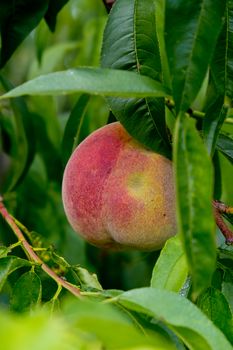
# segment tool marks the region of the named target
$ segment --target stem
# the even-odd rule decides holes
[[[13,218],[13,219],[15,223],[22,232],[24,232],[31,243],[32,243],[32,239],[31,234],[27,228],[20,222],[15,218]]]
[[[233,207],[228,206],[222,202],[217,200],[214,200],[213,203],[214,207],[221,213],[226,214],[233,214]]]
[[[189,115],[198,118],[203,119],[205,117],[205,113],[197,110],[193,110],[190,108],[187,112]],[[166,98],[165,99],[165,103],[168,108],[173,109],[175,108],[175,104],[173,100]],[[233,124],[233,118],[231,117],[229,117],[224,120],[224,123],[231,124]]]
[[[62,287],[59,283],[58,286],[57,290],[54,295],[52,299],[53,300],[54,300],[58,299],[60,292],[61,294]]]
[[[21,246],[21,242],[19,241],[15,243],[10,245],[9,248],[9,252],[15,248],[19,246]]]
[[[40,265],[41,269],[46,273],[54,280],[55,280],[58,285],[63,287],[77,297],[80,297],[80,289],[74,285],[73,285],[66,281],[62,278],[57,275],[52,269],[48,267],[34,251],[32,247],[27,241],[24,236],[22,232],[16,224],[13,217],[9,214],[6,208],[3,203],[3,199],[0,195],[0,213],[3,218],[11,228],[20,242],[21,242],[22,247],[29,258],[30,260],[35,262]]]

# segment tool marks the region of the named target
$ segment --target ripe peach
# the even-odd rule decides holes
[[[92,133],[76,148],[67,164],[64,174],[62,192],[64,208],[68,219],[73,229],[89,242],[95,245],[103,247],[130,247],[143,250],[153,250],[161,248],[167,239],[176,233],[175,204],[175,199],[172,168],[172,164],[170,160],[145,148],[130,136],[118,121],[105,126]]]

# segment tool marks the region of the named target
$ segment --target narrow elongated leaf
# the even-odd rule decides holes
[[[178,118],[176,127],[174,157],[175,165],[177,196],[178,226],[178,230],[181,234],[184,245],[189,268],[193,279],[194,288],[194,292],[193,296],[195,297],[205,288],[210,284],[211,278],[215,268],[216,260],[215,229],[212,206],[213,186],[213,174],[211,162],[203,143],[196,130],[194,124],[194,120],[182,114]]]
[[[169,0],[166,3],[166,47],[169,60],[170,69],[173,79],[172,83],[173,87],[173,94],[176,104],[177,110],[186,111],[194,100],[201,86],[207,71],[208,66],[211,60],[219,34],[222,28],[225,9],[226,1],[210,0],[193,0],[193,1],[179,0],[175,1]]]
[[[15,311],[19,312],[23,312],[27,311],[40,302],[42,289],[41,282],[40,278],[38,276],[35,272],[31,271],[29,271],[21,276],[17,281],[13,289],[13,292],[11,300],[11,308]]]
[[[19,45],[26,37],[38,24],[45,14],[48,8],[48,0],[34,0],[33,2],[30,0],[23,0],[25,1],[17,0],[16,1],[10,0],[1,0],[0,9],[0,18],[1,40],[0,68],[2,68],[11,56],[15,50]]]
[[[159,49],[161,58],[162,76],[162,80],[167,87],[171,88],[171,79],[168,61],[167,52],[166,54],[165,35],[166,37],[165,28],[165,20],[166,4],[166,0],[156,0],[155,3],[156,28],[158,42],[159,44]]]
[[[0,259],[0,290],[1,290],[9,275],[16,270],[22,267],[29,266],[31,266],[31,263],[29,261],[13,256],[9,256],[11,257],[5,257]]]
[[[217,142],[217,148],[233,165],[233,136],[229,134],[225,133],[220,133]]]
[[[228,303],[226,299],[222,293],[217,289],[210,287],[198,299],[198,305],[202,311],[206,314],[219,329],[224,333],[231,343],[233,343],[233,323],[232,314]]]
[[[233,0],[227,0],[226,4],[226,15],[225,22],[218,40],[217,44],[211,64],[211,71],[214,82],[217,89],[221,95],[226,95],[232,98],[233,96]]]
[[[118,302],[131,310],[142,312],[155,318],[161,320],[185,342],[189,349],[196,350],[208,350],[231,349],[232,347],[223,334],[197,307],[188,300],[175,293],[163,290],[152,288],[142,288],[126,292],[117,297]]]
[[[227,114],[228,109],[227,107],[223,105],[224,100],[224,96],[220,96],[213,104],[214,105],[210,106],[206,113],[203,124],[203,135],[206,143],[207,149],[210,155],[213,156],[215,149],[217,138],[219,133]]]
[[[72,152],[79,142],[79,135],[83,120],[89,100],[90,96],[85,94],[84,94],[80,96],[80,97],[72,110],[66,125],[63,137],[62,144],[62,152],[63,164],[66,164]]]
[[[162,250],[153,270],[151,282],[151,287],[169,290],[171,291],[178,292],[183,286],[187,278],[188,274],[188,268],[184,251],[182,246],[180,237],[178,235],[168,240]]]
[[[115,4],[109,16],[104,35],[102,54],[102,66],[108,68],[121,69],[135,71],[139,74],[148,76],[156,80],[163,81],[160,51],[156,30],[156,10],[155,1],[147,0],[132,0],[126,1],[122,0],[118,0]],[[137,99],[117,99],[108,99],[111,109],[118,120],[120,120],[128,132],[142,143],[154,150],[168,156],[170,155],[170,148],[165,123],[165,111],[163,99],[153,99],[149,98]]]
[[[151,96],[165,96],[169,94],[168,89],[162,86],[162,84],[148,77],[139,75],[133,72],[128,72],[119,70],[95,68],[88,67],[90,68],[81,68],[47,74],[29,81],[14,89],[8,93],[0,97],[0,99],[15,97],[25,95],[44,95],[69,94],[79,92],[89,93],[91,94],[105,96],[140,97]]]

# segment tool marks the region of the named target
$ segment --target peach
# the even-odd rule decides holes
[[[75,231],[92,244],[106,248],[129,247],[142,250],[153,250],[160,249],[168,238],[176,233],[175,200],[172,165],[170,160],[145,148],[130,136],[118,121],[98,129],[90,135],[76,148],[68,162],[64,173],[62,189],[63,204],[68,220]]]

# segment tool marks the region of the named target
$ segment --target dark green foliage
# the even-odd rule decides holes
[[[196,296],[205,288],[209,285],[213,271],[214,272],[216,262],[215,239],[215,229],[212,206],[212,194],[213,185],[211,181],[213,176],[211,163],[204,145],[195,128],[195,121],[185,118],[185,114],[181,113],[177,120],[175,143],[176,144],[174,153],[176,168],[175,166],[177,193],[178,215],[178,224],[180,228],[183,242],[184,244],[189,268],[193,278],[194,289],[193,291]]]
[[[190,106],[194,100],[201,86],[208,69],[216,44],[219,34],[222,28],[226,4],[226,1],[222,1],[202,0],[195,1],[176,0],[178,1],[168,0],[166,3],[166,19],[165,23],[166,43],[167,52],[172,79],[173,94],[176,105],[177,111],[181,110],[186,111]]]
[[[227,95],[228,97],[232,98],[233,94],[233,24],[232,20],[233,14],[233,4],[232,0],[228,0],[226,3],[226,14],[224,22],[223,27],[219,36],[211,64],[212,73],[215,86],[219,93],[223,95]]]
[[[11,273],[20,268],[25,266],[29,266],[32,265],[28,261],[15,256],[3,256],[0,261],[0,288],[1,290],[8,277]]]
[[[33,2],[29,0],[2,0],[0,7],[0,17],[1,39],[2,45],[0,59],[0,69],[4,66],[16,49],[21,43],[39,23],[44,16],[51,30],[55,31],[56,18],[57,14],[60,10],[69,0],[52,1],[54,0],[34,0]]]
[[[24,312],[29,310],[35,306],[40,302],[41,296],[41,281],[40,279],[35,272],[31,271],[29,271],[21,276],[17,281],[14,286],[12,294],[11,302],[11,306],[12,310],[19,312]]]
[[[198,301],[198,305],[208,317],[212,320],[214,324],[218,327],[224,332],[231,343],[233,342],[233,320],[231,311],[228,303],[221,291],[213,287],[209,287],[199,298]]]
[[[161,53],[159,47],[158,39],[156,33],[156,11],[155,2],[139,0],[138,2],[119,0],[113,8],[105,29],[102,52],[102,66],[117,69],[129,70],[138,72],[138,74],[148,76],[158,81],[162,81]],[[116,116],[124,125],[127,130],[140,141],[157,152],[170,157],[170,149],[167,132],[165,125],[165,111],[164,100],[160,98],[130,99],[118,99],[108,99],[111,108]]]
[[[222,152],[224,156],[228,158],[231,163],[233,163],[233,137],[231,134],[221,133],[220,132],[218,139],[217,146],[218,150]]]
[[[212,157],[215,150],[217,139],[221,128],[223,124],[227,114],[228,109],[224,104],[224,96],[220,95],[218,99],[210,106],[206,112],[206,114],[203,123],[203,134],[209,154],[210,154]]]

